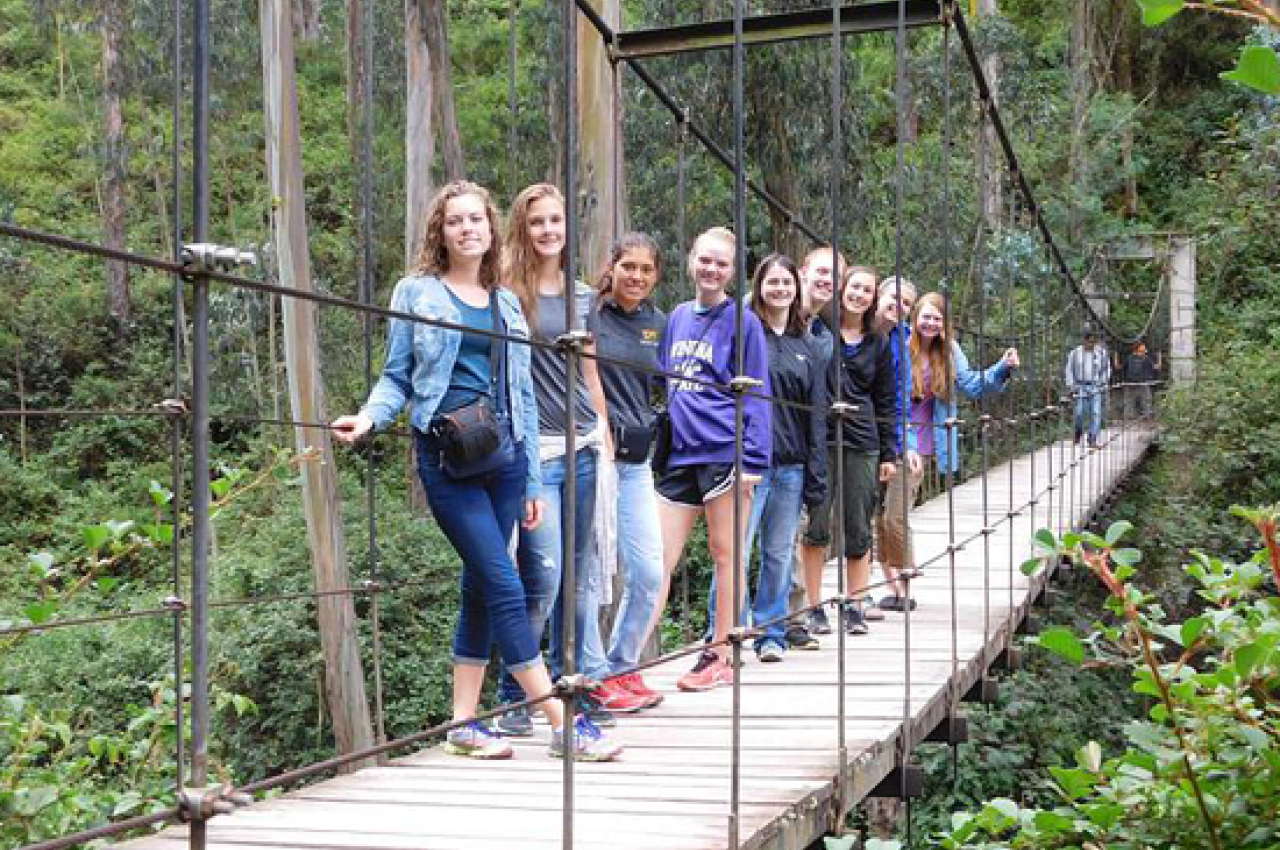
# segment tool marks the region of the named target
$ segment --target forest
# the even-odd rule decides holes
[[[935,846],[1044,847],[1115,824],[1115,809],[1134,805],[1112,779],[1137,765],[1188,798],[1167,806],[1204,824],[1205,838],[1130,823],[1108,840],[1149,847],[1273,847],[1280,841],[1280,643],[1276,525],[1280,504],[1280,357],[1280,239],[1280,8],[1263,0],[974,0],[963,5],[1022,169],[1014,175],[990,133],[958,40],[934,26],[908,32],[901,80],[892,31],[845,38],[837,93],[830,38],[753,46],[744,67],[745,176],[778,203],[747,197],[743,238],[751,263],[777,249],[798,256],[833,230],[849,257],[950,292],[962,332],[993,346],[1037,328],[1008,408],[1059,389],[1062,360],[1090,319],[1042,244],[1016,180],[1027,179],[1070,273],[1106,306],[1108,328],[1166,353],[1171,331],[1159,262],[1106,263],[1107,247],[1177,234],[1197,243],[1196,380],[1159,394],[1160,445],[1112,510],[1113,532],[1043,541],[1046,556],[1077,560],[1083,578],[1072,586],[1006,702],[977,711],[975,744],[928,758],[930,795],[909,812],[916,835],[937,835]],[[19,847],[170,804],[184,692],[172,651],[189,575],[190,469],[181,414],[192,381],[190,291],[163,272],[0,234],[0,847]],[[319,294],[385,305],[422,236],[422,209],[436,187],[462,176],[488,187],[502,208],[529,182],[564,182],[567,146],[563,5],[530,0],[291,0],[297,103],[308,284]],[[281,298],[217,285],[210,296],[211,490],[213,775],[240,785],[331,756],[352,745],[328,688],[299,470],[316,459],[295,444]],[[176,258],[192,233],[190,40],[186,4],[146,0],[0,0],[0,223],[163,259]],[[627,64],[609,65],[594,29],[578,21],[582,114],[576,209],[583,279],[594,279],[614,228],[648,231],[664,252],[657,301],[666,308],[689,297],[682,261],[692,233],[734,220],[734,174],[691,131],[733,150],[732,68],[727,50],[652,57],[643,66],[684,109],[680,119]],[[377,642],[379,690],[366,696],[388,738],[408,734],[449,717],[449,633],[457,608],[456,561],[415,491],[408,445],[393,432],[361,448],[329,454],[349,581],[395,588],[393,593],[353,593],[354,639],[368,668]],[[259,265],[238,271],[276,284],[287,276],[272,214],[281,201],[268,170],[271,133],[259,2],[213,2],[209,211],[212,241],[255,253]],[[315,327],[323,382],[316,422],[358,408],[382,354],[382,326],[347,311],[319,309]],[[606,0],[593,6],[624,31],[730,17],[727,0]],[[669,643],[702,630],[709,565],[704,543],[692,547],[684,569],[696,597],[672,608],[662,630]],[[1167,715],[1199,718],[1209,754],[1194,765],[1152,738],[1159,700],[1186,699]],[[1214,681],[1183,677],[1172,696],[1130,651],[1133,635],[1159,636],[1168,661]],[[1179,771],[1198,771],[1222,796],[1190,795]],[[806,8],[804,0],[761,0],[750,15]],[[1145,741],[1163,756],[1139,759]]]

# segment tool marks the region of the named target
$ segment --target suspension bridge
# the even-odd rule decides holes
[[[1033,304],[1030,328],[966,329],[984,362],[989,340],[1027,339],[1036,365],[1016,401],[986,404],[952,422],[974,459],[966,477],[948,481],[911,514],[918,572],[907,576],[920,607],[876,624],[868,636],[829,635],[816,652],[792,652],[781,665],[742,659],[742,631],[731,637],[737,675],[733,688],[677,695],[674,682],[698,647],[688,647],[648,663],[646,677],[669,696],[660,707],[620,719],[617,736],[627,750],[619,763],[596,765],[547,758],[545,726],[506,763],[484,763],[449,757],[436,746],[448,724],[235,788],[220,787],[208,775],[209,370],[209,288],[238,287],[379,318],[444,323],[328,295],[297,290],[234,274],[236,252],[209,243],[208,130],[209,0],[196,0],[194,12],[193,224],[190,242],[175,228],[176,257],[163,259],[0,222],[0,236],[167,272],[175,280],[175,359],[181,346],[182,297],[193,301],[190,399],[158,411],[172,420],[175,448],[190,429],[192,481],[191,582],[187,589],[175,565],[175,670],[182,681],[184,632],[190,637],[191,687],[190,741],[179,735],[179,786],[166,809],[33,845],[25,850],[56,850],[163,826],[160,832],[122,844],[132,848],[458,848],[803,848],[843,826],[846,813],[867,797],[911,798],[920,794],[920,774],[910,758],[920,745],[964,742],[963,703],[995,699],[994,669],[1018,664],[1017,632],[1033,628],[1032,606],[1045,600],[1058,565],[1050,560],[1034,576],[1023,573],[1035,531],[1080,529],[1094,520],[1158,436],[1150,420],[1114,417],[1095,446],[1070,441],[1072,401],[1055,390],[1063,313],[1076,309],[1118,343],[1138,338],[1115,329],[1076,280],[1039,209],[986,81],[977,49],[956,4],[931,0],[893,0],[747,18],[739,0],[732,20],[631,32],[614,31],[587,0],[564,0],[566,21],[582,15],[610,50],[613,63],[627,65],[671,112],[684,138],[690,135],[735,173],[735,231],[745,233],[745,203],[754,195],[812,238],[839,246],[840,179],[833,168],[831,234],[812,227],[745,176],[741,55],[748,44],[830,36],[833,41],[833,112],[840,113],[840,43],[859,33],[898,32],[898,81],[902,86],[906,29],[937,26],[958,37],[984,121],[993,133],[1030,230],[1039,234],[1057,289]],[[645,57],[716,48],[734,51],[734,150],[722,149],[644,67]],[[565,118],[566,150],[574,151],[578,104],[570,96]],[[823,594],[835,605],[847,591],[830,568]],[[566,197],[577,197],[575,159],[566,155]],[[583,685],[569,680],[557,695],[572,709]],[[575,226],[570,216],[567,278],[575,278]],[[677,192],[683,209],[685,171],[682,148]],[[298,429],[325,428],[295,411]],[[574,65],[566,58],[567,90],[574,91]],[[271,789],[289,789],[280,797],[253,799]],[[388,589],[375,580],[366,591],[374,596]],[[745,267],[744,240],[739,240],[739,271]],[[836,120],[832,149],[843,149]],[[302,784],[355,766],[351,773]],[[35,625],[0,632],[42,631]],[[586,356],[567,345],[566,358]]]

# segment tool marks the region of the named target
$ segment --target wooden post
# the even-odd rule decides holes
[[[620,134],[614,132],[620,117],[614,97],[614,75],[607,51],[598,33],[582,14],[577,15],[579,67],[578,90],[580,121],[580,146],[579,197],[575,205],[582,225],[580,253],[582,276],[590,282],[606,262],[611,244],[615,237],[615,210],[618,225],[627,221],[618,186],[613,179],[615,164],[621,169],[622,162]],[[590,4],[615,31],[620,27],[620,0],[590,0]]]
[[[281,285],[306,292],[312,291],[304,197],[290,0],[261,0],[261,16],[267,161],[273,200],[272,219]],[[316,603],[322,652],[325,664],[325,692],[339,752],[346,753],[370,747],[373,740],[351,595],[340,594],[320,597]],[[302,464],[303,496],[316,590],[322,593],[347,589],[350,583],[331,439],[327,428],[295,428],[297,450],[318,452],[318,461]],[[316,306],[310,301],[284,297],[282,306],[286,364],[293,419],[302,422],[328,422],[320,371]]]
[[[1170,384],[1174,387],[1188,387],[1196,383],[1196,240],[1189,236],[1171,238],[1171,255],[1169,264],[1168,281],[1170,296]]]

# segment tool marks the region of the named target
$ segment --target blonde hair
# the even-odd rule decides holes
[[[440,188],[429,204],[426,214],[427,221],[422,245],[412,271],[416,274],[443,276],[451,269],[443,235],[446,206],[450,200],[469,195],[476,197],[482,202],[491,232],[491,244],[481,260],[477,281],[488,290],[498,287],[500,261],[502,243],[498,213],[487,190],[477,184],[463,180],[451,182]]]
[[[564,197],[556,186],[544,182],[528,186],[517,195],[510,209],[505,250],[502,256],[502,276],[505,283],[518,297],[527,322],[532,330],[537,329],[537,292],[536,279],[538,256],[529,235],[529,212],[533,204],[541,200],[550,199],[558,202],[567,215]],[[559,267],[564,268],[565,256],[562,250]]]
[[[704,241],[712,239],[720,241],[729,247],[733,256],[733,266],[736,274],[736,237],[732,230],[721,226],[714,226],[701,233],[694,241],[687,257],[687,265],[690,278],[695,278],[694,259]]]
[[[947,299],[939,293],[931,292],[919,298],[912,311],[911,320],[912,331],[909,343],[911,362],[911,393],[913,399],[923,399],[927,388],[935,398],[950,402],[954,393],[954,365],[952,356],[953,334],[947,307]],[[918,317],[925,306],[934,307],[943,317],[942,328],[938,337],[926,346],[917,326]],[[929,366],[930,381],[928,388],[923,384],[924,364],[927,360]]]

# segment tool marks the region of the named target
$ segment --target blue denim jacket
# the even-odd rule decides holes
[[[393,318],[388,322],[386,359],[380,376],[361,412],[369,417],[377,430],[384,428],[392,422],[407,403],[411,405],[410,420],[413,428],[426,433],[449,384],[463,335],[460,331]],[[528,345],[509,342],[507,376],[514,440],[522,446],[528,460],[525,498],[537,498],[541,488],[540,463],[538,453],[538,417],[531,376],[531,351]],[[460,325],[462,315],[438,277],[412,275],[397,282],[390,306],[393,310]],[[510,334],[527,339],[530,333],[516,296],[506,288],[497,291],[500,314]]]
[[[972,369],[967,358],[958,344],[952,343],[952,354],[956,389],[972,400],[986,395],[1003,391],[1012,371],[1002,359],[984,371]],[[959,471],[958,428],[946,428],[946,422],[957,415],[957,396],[953,395],[953,399],[948,402],[936,397],[933,405],[934,451],[939,470],[945,473]]]

